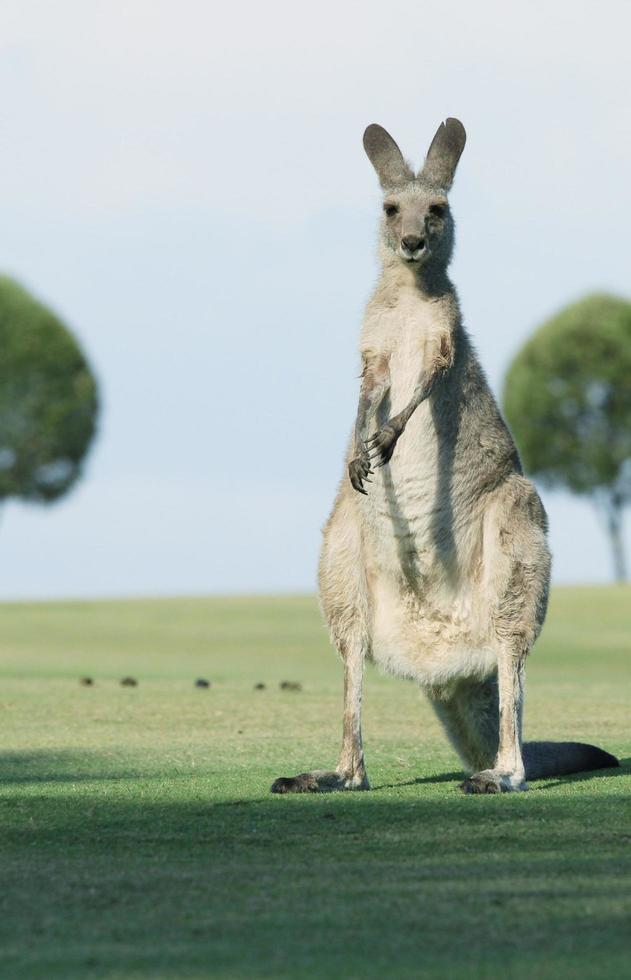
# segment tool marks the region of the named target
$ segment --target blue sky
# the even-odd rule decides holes
[[[630,8],[625,2],[420,2],[401,10],[383,3],[241,3],[155,2],[5,2],[0,6],[1,168],[0,270],[13,274],[64,317],[83,343],[101,381],[104,409],[98,438],[81,484],[64,502],[46,509],[8,503],[0,524],[0,597],[25,597],[298,590],[313,588],[320,532],[339,477],[357,395],[357,339],[362,309],[376,276],[377,181],[360,144],[365,125],[376,120],[391,131],[406,154],[419,163],[440,120],[451,114],[463,119],[469,137],[451,198],[459,233],[453,271],[468,326],[496,391],[511,356],[540,320],[582,293],[600,288],[631,296],[628,226],[631,211]],[[588,504],[546,492],[556,581],[606,581],[611,571],[607,543]]]

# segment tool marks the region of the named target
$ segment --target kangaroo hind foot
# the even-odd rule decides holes
[[[318,770],[299,774],[293,777],[278,777],[271,786],[271,792],[276,794],[293,793],[308,793],[359,790],[366,790],[370,788],[365,768],[353,773],[322,770]]]
[[[511,774],[504,773],[496,769],[486,769],[473,774],[462,782],[459,787],[466,795],[520,791],[526,791],[528,787],[524,779],[520,778],[515,779]]]

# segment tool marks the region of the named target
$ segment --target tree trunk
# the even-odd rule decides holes
[[[614,499],[609,501],[607,509],[607,525],[611,543],[615,578],[617,582],[625,582],[627,578],[626,562],[622,532],[623,514],[623,509],[620,503]]]

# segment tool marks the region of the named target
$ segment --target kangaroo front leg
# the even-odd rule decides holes
[[[271,793],[328,792],[338,790],[364,790],[369,788],[364,761],[361,731],[361,707],[363,680],[364,650],[360,645],[351,647],[346,654],[344,666],[344,698],[343,737],[340,758],[336,771],[317,770],[292,777],[280,777],[272,784]]]
[[[367,493],[363,484],[372,482],[368,478],[372,471],[366,440],[368,433],[368,426],[389,385],[389,369],[387,357],[383,355],[375,355],[369,352],[364,352],[362,378],[354,435],[354,453],[348,467],[350,481],[354,489],[363,494]]]
[[[422,371],[415,386],[412,397],[403,410],[391,418],[367,441],[368,453],[368,466],[383,467],[390,461],[397,443],[414,411],[431,393],[439,380],[443,377],[453,364],[453,343],[451,333],[446,331],[432,347],[430,362]]]
[[[522,728],[524,655],[520,655],[510,648],[502,648],[498,660],[499,714],[499,742],[493,768],[476,773],[462,783],[461,788],[465,793],[495,793],[505,791],[526,790],[525,771],[522,755]]]

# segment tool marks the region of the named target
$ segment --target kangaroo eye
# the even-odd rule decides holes
[[[441,218],[445,215],[446,205],[442,204],[434,204],[430,206],[429,211],[431,215],[438,218]]]
[[[384,207],[385,214],[389,217],[393,217],[397,214],[399,210],[398,206],[391,204],[386,204]]]

